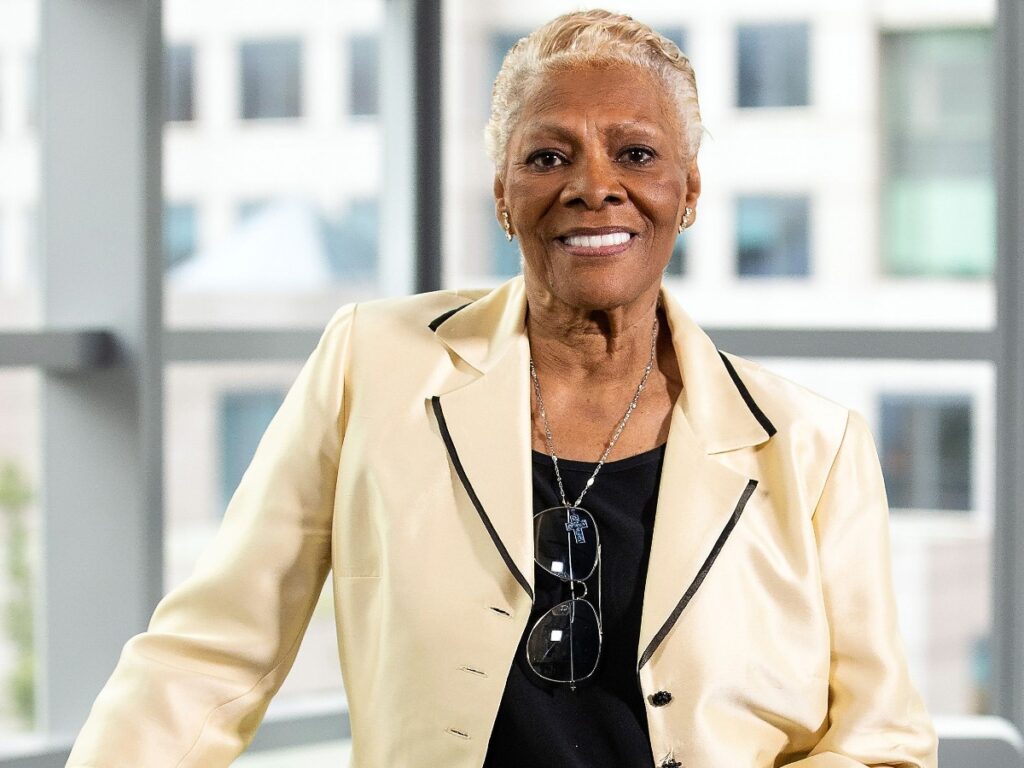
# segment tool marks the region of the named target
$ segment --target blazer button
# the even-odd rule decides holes
[[[667,691],[658,691],[648,697],[651,704],[657,707],[663,706],[669,703],[673,698],[671,693]]]
[[[682,764],[674,759],[667,759],[662,763],[660,768],[682,768]]]

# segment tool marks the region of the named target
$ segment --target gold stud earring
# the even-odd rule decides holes
[[[513,235],[511,229],[510,215],[507,209],[502,212],[503,224],[507,241],[511,242],[513,239]]]

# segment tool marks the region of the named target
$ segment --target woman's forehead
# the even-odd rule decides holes
[[[649,133],[655,135],[678,132],[678,118],[669,95],[660,82],[646,71],[634,66],[623,65],[614,67],[590,67],[551,71],[540,76],[531,89],[518,116],[516,132],[523,136],[560,134],[567,138],[579,134],[581,129],[597,129],[603,134],[613,136],[620,133]]]

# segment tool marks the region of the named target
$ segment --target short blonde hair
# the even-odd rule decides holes
[[[552,20],[518,41],[506,55],[493,87],[490,118],[485,130],[486,149],[498,172],[503,174],[506,162],[508,142],[518,115],[540,77],[549,72],[591,66],[634,65],[650,73],[663,87],[676,108],[683,134],[683,154],[688,161],[696,156],[703,133],[694,72],[689,60],[671,40],[628,16],[598,9],[565,14]]]

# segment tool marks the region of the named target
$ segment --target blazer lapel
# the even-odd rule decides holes
[[[663,288],[662,299],[684,387],[673,409],[663,468],[645,588],[637,663],[638,674],[676,625],[713,566],[756,487],[758,481],[738,473],[715,458],[715,454],[761,444],[775,434],[775,427],[758,407],[730,362]]]
[[[532,477],[530,454],[530,404],[528,372],[529,348],[525,330],[525,294],[520,281],[513,280],[439,322],[434,332],[460,359],[474,368],[474,378],[468,383],[430,399],[454,471],[479,516],[482,525],[514,579],[533,602]]]

